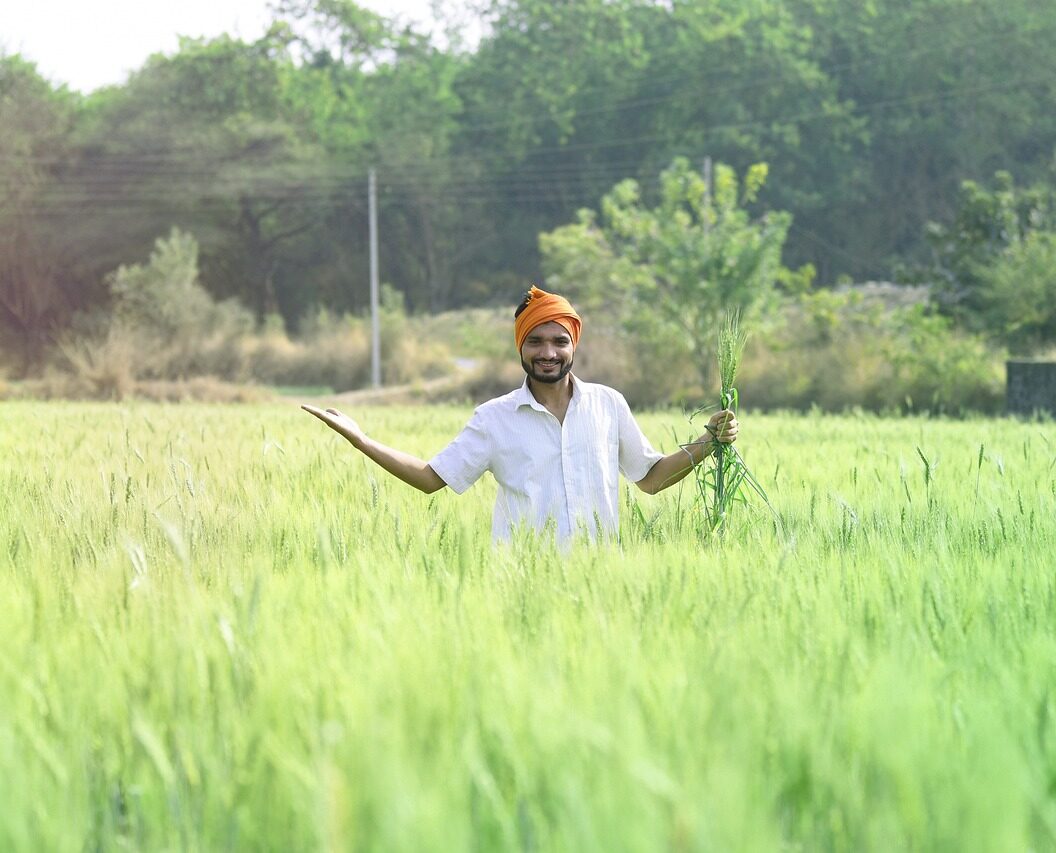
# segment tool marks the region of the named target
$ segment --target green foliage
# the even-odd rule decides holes
[[[713,193],[703,175],[693,170],[686,159],[679,158],[660,176],[661,192],[657,206],[646,208],[637,182],[624,180],[602,199],[600,216],[581,210],[578,222],[539,237],[548,285],[621,322],[631,334],[673,334],[693,357],[704,382],[711,374],[711,344],[723,311],[740,310],[750,317],[772,292],[780,267],[781,250],[791,219],[786,213],[770,213],[753,219],[747,209],[766,181],[766,164],[751,166],[740,183],[732,169],[720,163],[716,168]]]
[[[178,54],[154,57],[120,89],[100,91],[88,99],[77,135],[83,159],[75,164],[72,196],[83,186],[102,213],[100,228],[82,227],[77,239],[91,240],[94,265],[85,274],[102,276],[103,271],[141,253],[155,236],[176,224],[201,236],[203,273],[214,297],[237,297],[260,318],[283,310],[294,317],[306,308],[313,293],[286,287],[280,277],[280,257],[291,258],[304,248],[305,236],[321,222],[333,198],[343,192],[343,182],[329,180],[321,140],[312,134],[326,118],[350,121],[350,116],[333,114],[331,93],[311,71],[295,73],[286,32],[277,28],[253,43],[224,36],[211,40],[183,39]]]
[[[18,375],[27,375],[43,361],[51,330],[68,322],[70,301],[78,295],[76,285],[67,274],[72,261],[68,235],[77,224],[68,220],[68,212],[54,210],[50,202],[61,185],[61,168],[68,151],[70,130],[75,113],[75,100],[69,92],[53,89],[32,64],[16,56],[4,56],[0,50],[0,360],[11,359]],[[98,288],[88,288],[90,297],[96,295]]]
[[[1056,343],[1056,230],[1048,231],[1033,231],[1014,241],[991,266],[983,271],[980,296],[989,327],[1016,352],[1029,353]]]
[[[787,298],[756,336],[744,359],[739,386],[755,407],[836,410],[858,407],[874,411],[917,410],[955,414],[973,411],[998,412],[1003,404],[1003,353],[982,337],[957,328],[950,319],[935,313],[922,303],[913,304],[857,290],[835,291],[823,290]]]
[[[1009,262],[1002,260],[1005,254],[1035,231],[1056,230],[1056,197],[1051,187],[1041,185],[1025,188],[1017,187],[1008,172],[997,172],[992,190],[971,181],[962,182],[955,213],[948,224],[929,223],[928,238],[934,255],[930,267],[917,273],[917,277],[930,281],[935,289],[935,299],[945,312],[970,328],[995,332],[1002,337],[1012,330],[1008,327],[1013,321],[1002,306],[1008,307],[1009,294],[997,295],[1003,286],[994,282],[994,267],[999,264],[1009,268]]]
[[[133,392],[137,379],[172,379],[204,374],[236,374],[241,359],[237,353],[240,343],[254,328],[253,316],[234,300],[216,301],[198,282],[198,245],[193,236],[174,229],[167,238],[158,239],[147,263],[121,267],[106,277],[111,299],[107,311],[84,312],[76,317],[70,331],[62,336],[57,345],[67,369],[94,390],[94,397],[121,399]]]
[[[198,282],[198,244],[193,236],[173,229],[168,238],[159,238],[147,264],[120,267],[108,277],[114,319],[140,331],[163,347],[190,345],[214,333],[237,335],[250,331],[253,326],[252,318],[233,301],[218,304]]]
[[[768,162],[771,177],[759,191],[758,208],[794,213],[783,251],[785,262],[824,283],[888,279],[895,267],[917,268],[928,261],[927,221],[956,223],[933,233],[942,309],[972,330],[987,329],[983,270],[1002,248],[1010,203],[1022,226],[1024,190],[1012,188],[1013,199],[967,198],[963,218],[953,202],[959,183],[1006,169],[1029,188],[1049,181],[1056,140],[1055,82],[1047,72],[1056,20],[1052,7],[1029,0],[880,0],[861,5],[823,0],[681,2],[494,0],[473,6],[486,23],[480,44],[440,40],[344,0],[288,0],[277,5],[275,25],[260,39],[184,39],[174,55],[153,57],[123,83],[82,98],[50,85],[17,56],[0,60],[0,323],[9,359],[39,369],[48,342],[77,311],[105,305],[104,274],[147,253],[155,237],[176,226],[200,239],[202,281],[214,298],[237,297],[258,317],[279,313],[288,327],[317,305],[355,314],[367,305],[366,172],[379,170],[382,274],[404,295],[411,313],[510,303],[544,271],[538,242],[585,208],[598,210],[597,226],[608,228],[599,200],[624,178],[636,181],[638,206],[652,210],[671,190],[656,178],[678,156],[731,164],[739,174],[753,162]],[[682,319],[654,313],[640,321],[654,335],[691,347]],[[603,246],[570,248],[577,276]],[[637,287],[635,270],[606,258],[611,277]],[[807,280],[777,272],[785,290],[801,293]],[[441,13],[448,36],[458,28],[449,3]],[[637,203],[615,193],[616,208]]]

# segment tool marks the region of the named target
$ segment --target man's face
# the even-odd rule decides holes
[[[522,367],[532,380],[544,383],[556,383],[565,377],[573,366],[574,348],[571,337],[565,328],[556,322],[548,322],[535,327],[529,333],[523,344],[520,352]]]

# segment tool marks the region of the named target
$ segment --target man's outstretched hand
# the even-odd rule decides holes
[[[332,408],[324,410],[308,405],[302,405],[302,409],[316,417],[352,443],[354,447],[391,474],[403,481],[428,494],[438,491],[446,486],[445,481],[424,461],[414,456],[369,439],[353,419]]]
[[[310,405],[302,405],[301,408],[322,421],[339,434],[354,444],[366,436],[354,419],[332,408],[324,410]]]

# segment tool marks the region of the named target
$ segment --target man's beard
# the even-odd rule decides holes
[[[526,374],[534,381],[546,384],[554,384],[561,381],[570,371],[573,365],[573,358],[569,358],[566,362],[561,363],[560,369],[550,374],[544,374],[535,370],[532,364],[522,359],[521,364]]]

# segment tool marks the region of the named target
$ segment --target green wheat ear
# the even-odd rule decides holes
[[[735,392],[735,378],[747,340],[747,333],[740,328],[738,311],[727,313],[718,334],[718,360],[723,408],[727,407],[733,400]]]

